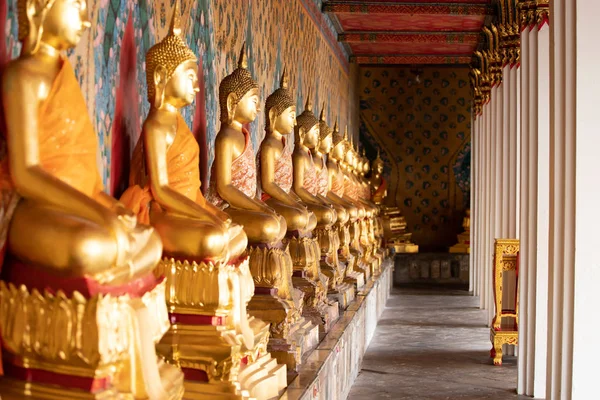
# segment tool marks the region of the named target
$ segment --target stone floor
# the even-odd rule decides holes
[[[502,366],[494,368],[489,357],[490,344],[489,329],[485,325],[485,312],[478,309],[478,299],[461,290],[438,288],[395,287],[389,300],[372,342],[365,355],[361,371],[349,395],[350,400],[400,399],[421,400],[430,399],[469,400],[490,399],[499,400],[528,398],[516,395],[517,365],[515,357],[505,357]]]

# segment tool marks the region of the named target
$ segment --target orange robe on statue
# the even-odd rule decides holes
[[[200,205],[204,205],[206,201],[200,190],[199,159],[199,145],[182,116],[177,113],[177,131],[173,142],[167,152],[167,169],[170,187]],[[131,163],[129,183],[130,187],[125,191],[120,200],[137,215],[139,221],[145,224],[150,224],[149,212],[151,207],[161,207],[158,203],[154,201],[145,167],[144,134],[143,132],[134,150]]]

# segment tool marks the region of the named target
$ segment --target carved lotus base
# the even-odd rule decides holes
[[[355,298],[356,294],[355,287],[354,283],[342,282],[335,291],[328,292],[328,299],[332,302],[337,302],[342,313]]]
[[[310,322],[305,320],[302,316],[306,296],[304,292],[294,287],[292,277],[293,264],[288,247],[280,248],[252,247],[249,250],[251,267],[256,287],[254,296],[248,304],[248,310],[251,315],[270,323],[270,338],[266,349],[281,363],[286,364],[288,369],[294,371],[300,365],[303,353],[314,348],[305,344],[306,339],[302,338],[298,339],[299,334],[310,335],[310,330],[318,330]],[[312,293],[314,299],[314,290],[307,290],[308,293]],[[311,282],[302,282],[312,287]],[[309,255],[311,250],[307,248]]]
[[[29,397],[39,399],[97,399],[127,397],[146,398],[149,392],[162,391],[166,399],[180,399],[183,394],[183,376],[178,369],[157,358],[154,346],[169,326],[165,304],[165,281],[159,282],[148,291],[121,295],[95,294],[87,298],[76,290],[69,296],[59,289],[54,295],[48,291],[41,293],[36,289],[30,291],[23,285],[16,287],[12,284],[0,281],[0,326],[4,350],[5,378],[0,381],[0,392],[5,399]]]
[[[172,258],[163,258],[154,274],[167,276],[167,303],[169,307],[172,325],[170,330],[162,339],[157,348],[169,361],[181,367],[185,375],[186,398],[209,398],[214,395],[218,398],[247,398],[252,397],[240,377],[240,370],[256,363],[267,354],[267,347],[270,335],[270,324],[254,316],[248,316],[247,304],[255,292],[254,282],[250,272],[248,259],[243,259],[236,264],[208,264],[176,260]]]

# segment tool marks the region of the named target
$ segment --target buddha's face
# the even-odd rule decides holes
[[[87,16],[87,5],[86,0],[56,0],[46,15],[43,22],[43,26],[42,41],[59,50],[65,50],[74,47],[78,44],[85,29],[91,26]],[[34,1],[28,1],[27,6]]]
[[[293,106],[288,108],[280,115],[276,117],[274,125],[274,129],[278,132],[285,135],[290,134],[293,130],[296,123],[296,108],[297,107]]]
[[[367,175],[370,169],[369,163],[367,159],[365,158],[363,158],[363,173]]]
[[[319,137],[319,128],[318,124],[315,124],[309,131],[305,133],[304,140],[304,145],[309,148],[313,149],[314,148],[318,145]]]
[[[324,138],[320,140],[319,147],[319,151],[324,154],[328,154],[331,151],[332,147],[332,135],[329,135]]]
[[[381,175],[383,172],[383,165],[382,163],[379,163],[375,164],[375,172],[377,175]]]
[[[353,152],[351,149],[347,151],[345,155],[345,162],[349,165],[347,166],[352,166],[354,165]]]
[[[176,69],[165,87],[165,93],[164,98],[166,103],[170,104],[178,108],[191,104],[194,100],[199,90],[197,70],[197,64],[193,61],[189,60],[179,65]]]
[[[234,115],[234,120],[239,122],[243,124],[249,123],[255,120],[260,110],[259,103],[259,94],[258,89],[254,88],[247,92],[240,100],[237,104]]]
[[[343,161],[344,159],[344,146],[343,142],[340,141],[339,143],[334,146],[331,153],[333,157],[334,158],[339,161]]]

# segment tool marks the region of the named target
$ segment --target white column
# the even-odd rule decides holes
[[[508,76],[510,83],[510,87],[509,94],[510,98],[508,103],[510,108],[509,113],[509,136],[508,157],[507,161],[508,165],[509,182],[508,195],[509,201],[507,209],[509,217],[507,237],[512,238],[519,238],[518,233],[519,217],[519,181],[520,159],[519,155],[520,147],[520,127],[519,123],[520,101],[520,75],[518,66],[516,65],[510,67]]]
[[[544,24],[540,29],[536,27],[528,28],[522,33],[521,44],[521,171],[520,268],[520,333],[518,387],[518,393],[541,398],[545,397],[546,378],[548,284],[549,194],[549,158],[550,122],[549,31],[548,25]]]
[[[570,399],[572,387],[574,282],[575,258],[575,199],[576,181],[575,160],[576,152],[575,147],[576,129],[575,118],[576,106],[575,102],[576,82],[575,58],[576,54],[575,5],[574,0],[556,0],[551,3],[551,31],[550,96],[551,100],[550,129],[550,214],[549,269],[550,275],[549,290],[550,296],[547,386],[547,395],[550,400],[559,399]]]
[[[600,12],[600,3],[596,0],[570,0],[572,10],[566,13],[571,22],[567,25],[573,27],[573,18],[576,24],[568,34],[571,38],[567,43],[575,48],[574,66],[576,77],[576,95],[574,99],[577,108],[574,123],[576,127],[575,160],[576,211],[575,220],[574,299],[572,377],[572,399],[576,400],[598,398],[598,365],[597,348],[599,327],[598,314],[600,307],[600,270],[598,236],[598,228],[600,224],[600,168],[598,152],[600,148],[600,115],[597,98],[600,91],[600,82],[597,75],[600,70],[600,55],[598,51],[600,36],[600,26],[598,19]],[[565,133],[572,136],[572,132]]]
[[[470,244],[471,252],[469,259],[469,291],[475,295],[474,290],[476,276],[475,267],[476,263],[474,262],[476,250],[473,245],[473,232],[475,228],[473,216],[477,213],[476,205],[477,191],[477,184],[476,180],[477,176],[476,166],[477,154],[477,134],[475,110],[474,104],[471,105],[471,142],[470,181],[471,185],[470,192],[470,206],[469,206],[471,214],[471,227],[469,240]]]

